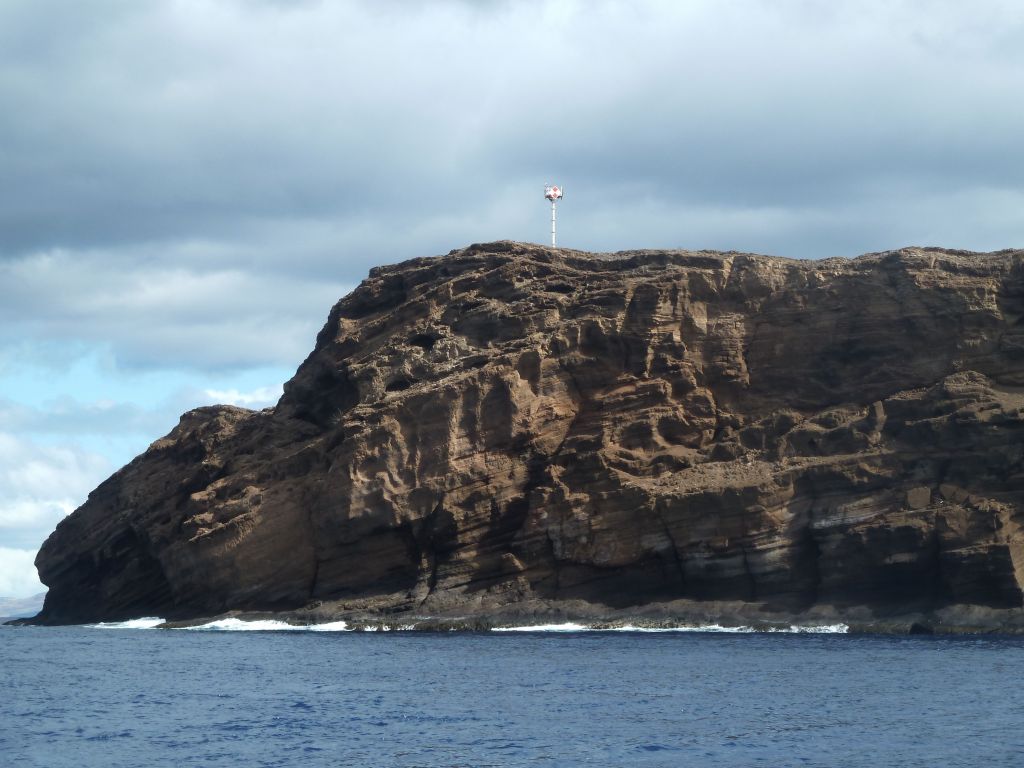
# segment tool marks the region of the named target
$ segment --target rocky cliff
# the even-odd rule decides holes
[[[306,612],[310,616],[380,615],[434,616],[563,610],[563,614],[692,616],[729,610],[783,617],[921,617],[950,625],[1017,626],[1024,595],[1024,252],[975,253],[912,248],[846,260],[801,261],[737,253],[641,251],[599,255],[501,241],[375,270],[355,291],[340,301],[276,407],[258,412],[220,405],[187,412],[173,431],[101,485],[47,540],[36,562],[49,591],[41,621],[68,622],[159,614],[182,619],[234,610]]]

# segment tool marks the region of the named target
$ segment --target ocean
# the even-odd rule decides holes
[[[145,766],[448,766],[840,766],[847,768],[889,766],[1024,766],[1024,639],[1014,637],[862,636],[843,634],[771,634],[724,632],[563,631],[463,633],[308,631],[230,631],[236,624],[205,631],[143,629],[140,621],[128,628],[0,627],[0,766],[135,768]]]

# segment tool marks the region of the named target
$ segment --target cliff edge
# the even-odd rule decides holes
[[[334,306],[314,348],[273,408],[257,412],[219,405],[186,413],[173,431],[98,487],[48,538],[36,563],[49,592],[39,622],[66,623],[157,615],[183,619],[235,611],[282,611],[317,617],[361,615],[470,616],[521,612],[608,615],[656,610],[665,616],[717,615],[726,609],[781,617],[923,617],[943,625],[1013,629],[1024,625],[1024,250],[986,254],[914,248],[847,259],[803,261],[736,253],[640,251],[601,255],[500,241],[374,270],[360,286]]]

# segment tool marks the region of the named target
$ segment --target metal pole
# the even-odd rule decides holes
[[[556,247],[556,201],[552,198],[551,205],[551,235],[552,247]]]

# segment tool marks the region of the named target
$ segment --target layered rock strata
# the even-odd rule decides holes
[[[1024,252],[975,253],[911,248],[846,260],[802,261],[735,253],[641,250],[605,256],[501,241],[378,269],[333,308],[313,350],[271,410],[213,406],[186,413],[173,431],[97,488],[49,537],[36,562],[49,590],[41,622],[75,622],[158,614],[182,618],[239,610],[311,610],[318,614],[485,615],[526,606],[589,606],[595,615],[663,606],[668,614],[710,605],[742,605],[777,616],[981,615],[991,624],[1017,625],[1024,600]]]

